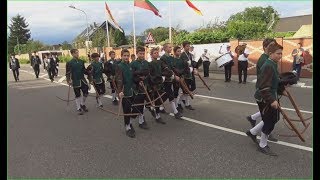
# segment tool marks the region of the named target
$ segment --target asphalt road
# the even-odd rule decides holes
[[[212,84],[210,92],[204,88],[201,82],[197,82],[198,86],[197,95],[192,102],[195,111],[184,110],[184,120],[177,120],[169,115],[160,114],[167,121],[166,125],[156,124],[149,112],[144,113],[151,130],[139,129],[137,121],[133,124],[136,130],[136,138],[132,139],[125,135],[122,118],[103,111],[95,107],[95,97],[89,97],[86,102],[89,112],[82,116],[76,114],[74,101],[68,107],[66,103],[56,98],[58,96],[66,99],[68,87],[62,76],[57,77],[52,84],[41,69],[42,78],[36,79],[27,65],[20,69],[20,81],[14,83],[12,73],[8,71],[9,76],[8,83],[9,106],[8,117],[8,177],[19,178],[170,178],[312,178],[312,123],[303,135],[307,142],[302,142],[296,137],[286,137],[280,136],[278,143],[269,142],[269,146],[277,153],[279,157],[271,157],[258,152],[256,146],[244,133],[250,126],[245,117],[251,113],[255,113],[258,109],[253,98],[254,83],[240,84],[236,82],[226,83],[221,79],[206,79],[208,84]],[[312,116],[312,89],[292,87],[288,89],[296,100],[303,113],[304,117]],[[281,120],[277,123],[273,134],[293,134]],[[110,96],[110,89],[107,88],[107,95],[103,99],[104,107],[117,111],[118,107],[111,104]],[[288,108],[286,112],[294,119],[298,119],[289,101],[283,98],[282,106]],[[302,123],[295,123],[299,129],[303,129]],[[59,74],[63,75],[65,70],[61,68]],[[171,107],[166,103],[167,112]]]

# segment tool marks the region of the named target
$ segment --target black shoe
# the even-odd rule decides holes
[[[258,144],[258,142],[256,137],[257,136],[250,133],[252,132],[248,131],[246,132],[247,136],[248,136],[252,139],[254,143]]]
[[[158,118],[160,119],[156,119],[156,122],[162,124],[166,124],[166,122],[161,119],[163,118]]]
[[[126,135],[129,137],[134,138],[135,136],[135,131],[132,129],[130,129],[126,131]]]
[[[151,114],[154,118],[156,117],[155,110],[151,110],[151,108],[149,108],[149,110]]]
[[[83,115],[82,109],[81,108],[77,110],[78,114],[79,115]]]
[[[102,104],[97,107],[103,108],[102,107],[104,106]]]
[[[182,118],[182,114],[178,111],[175,115],[174,113],[175,118],[178,119],[182,119],[181,116]]]
[[[85,105],[80,105],[82,110],[85,112],[88,112],[88,110]]]
[[[228,82],[228,80],[223,81],[226,82]]]
[[[241,83],[246,84],[246,81],[244,81]]]
[[[189,106],[185,106],[185,108],[191,110],[195,110],[190,104]]]
[[[141,124],[139,124],[139,127],[142,129],[149,129],[149,127],[145,121]]]
[[[186,104],[186,101],[184,100],[181,101],[185,104]]]
[[[133,124],[130,124],[130,128],[133,129],[131,130],[135,132],[135,130],[133,126],[131,125]]]
[[[181,113],[183,112],[183,109],[181,104],[178,104],[177,110]]]
[[[277,142],[279,140],[277,139],[276,139],[271,133],[268,138],[269,141]]]
[[[231,82],[231,79],[228,79],[228,82]]]
[[[262,149],[259,145],[258,149],[259,151],[267,155],[273,156],[277,156],[277,154],[271,151],[270,147],[268,145],[266,146],[263,148]]]
[[[253,129],[254,125],[255,127],[256,121],[251,118],[251,116],[248,116],[246,117],[247,119],[250,123]]]
[[[116,99],[112,101],[113,105],[118,105],[118,100]]]
[[[243,83],[241,82],[243,81],[239,81],[239,84]]]

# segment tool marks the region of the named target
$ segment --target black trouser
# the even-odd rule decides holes
[[[184,79],[185,83],[190,91],[192,92],[192,91],[196,89],[194,87],[193,84],[195,85],[194,79]],[[185,92],[183,88],[182,89],[184,94],[188,94],[189,93]]]
[[[54,78],[55,72],[55,68],[54,67],[50,67],[49,69],[48,67],[48,73],[49,79],[53,80]]]
[[[55,76],[59,75],[58,74],[58,66],[56,66],[55,69]]]
[[[173,91],[174,97],[175,98],[177,98],[179,94],[180,82],[173,82],[173,86],[174,92]]]
[[[106,90],[105,89],[105,83],[103,82],[99,84],[94,84],[97,91],[99,95],[100,95],[104,94]]]
[[[209,77],[209,71],[210,61],[204,61],[203,63],[204,77]]]
[[[239,78],[239,82],[242,82],[242,72],[243,70],[244,77],[243,81],[246,82],[247,78],[247,71],[248,65],[248,61],[238,61],[238,70]]]
[[[262,120],[264,123],[262,130],[263,133],[267,135],[269,135],[272,131],[273,130],[275,125],[278,121],[280,116],[279,115],[279,110],[277,109],[272,108],[271,105],[263,102],[257,102],[259,109],[259,110],[261,114]]]
[[[115,93],[115,87],[114,87],[112,82],[110,82],[110,88],[112,89],[112,93]]]
[[[122,104],[123,112],[124,114],[128,114],[132,113],[132,106],[131,106],[133,101],[133,97],[123,97],[122,100]],[[125,125],[129,125],[130,123],[130,117],[132,116],[124,116],[124,123]]]
[[[87,97],[88,95],[88,89],[89,89],[88,85],[87,85],[81,81],[81,87],[72,88],[74,89],[75,97],[77,98],[81,96],[80,91],[81,90],[83,94],[83,96]]]
[[[39,64],[35,64],[33,67],[36,77],[37,79],[39,77],[40,69]]]
[[[12,69],[13,74],[15,81],[19,80],[19,69],[18,68],[16,69]]]
[[[166,95],[169,99],[170,102],[174,100],[175,96],[172,88],[173,84],[172,82],[164,82],[164,90],[166,94]]]
[[[225,80],[227,81],[231,79],[231,71],[232,65],[230,64],[228,64],[224,66],[225,72]]]
[[[143,104],[145,100],[148,101],[144,98],[146,98],[146,95],[144,94],[138,94],[134,96],[132,102],[134,104]],[[132,113],[138,113],[143,114],[144,106],[145,105],[141,105],[139,106],[132,106]],[[131,116],[132,118],[136,118],[136,116]]]
[[[167,94],[166,92],[163,96],[155,101],[155,106],[158,106],[154,108],[156,109],[156,113],[160,113],[160,111],[159,107],[162,103],[162,101],[165,102],[168,98]],[[163,90],[160,90],[156,91],[152,91],[151,96],[152,99],[155,99],[159,97],[159,95],[163,94],[164,92]]]

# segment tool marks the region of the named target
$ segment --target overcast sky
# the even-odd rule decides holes
[[[87,13],[89,23],[97,22],[102,23],[106,18],[104,1],[56,1],[52,2],[46,1],[41,2],[31,1],[12,1],[8,0],[8,16],[10,24],[11,17],[20,14],[25,17],[29,25],[32,38],[48,44],[56,44],[61,43],[65,40],[70,42],[80,33],[85,29],[86,25],[85,16],[82,12],[69,8],[68,5],[73,5],[78,8],[83,10]],[[227,20],[231,15],[241,11],[248,7],[260,6],[264,7],[271,5],[280,13],[280,17],[284,17],[301,15],[312,14],[312,0],[296,1],[233,1],[201,1],[191,0],[196,7],[202,11],[203,17],[196,14],[192,9],[188,7],[184,0],[172,2],[172,26],[176,27],[178,24],[180,28],[191,31],[217,18],[220,20]],[[169,2],[150,0],[159,10],[162,18],[154,15],[153,12],[135,7],[135,17],[136,35],[141,34],[145,29],[160,26],[168,26],[169,23],[168,18]],[[133,0],[131,1],[123,1],[119,2],[113,1],[107,1],[112,14],[115,19],[124,30],[127,35],[133,32],[132,18],[133,10]]]

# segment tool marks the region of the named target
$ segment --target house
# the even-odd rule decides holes
[[[274,29],[275,32],[296,32],[304,25],[312,25],[312,14],[308,15],[296,16],[289,17],[286,17],[280,18],[279,22],[276,25]]]
[[[84,38],[86,41],[89,34],[89,40],[91,40],[91,39],[99,29],[104,29],[107,34],[106,21],[102,22],[104,23],[99,24],[95,22],[93,24],[89,25],[89,27],[84,29],[78,36],[77,35],[75,40],[74,38],[74,44],[77,39],[78,38]],[[112,37],[113,34],[118,28],[110,22],[108,22],[108,29],[110,37]],[[121,29],[123,32],[124,33],[123,29]],[[83,42],[82,42],[83,44],[85,43]],[[88,36],[87,34],[88,32]]]

